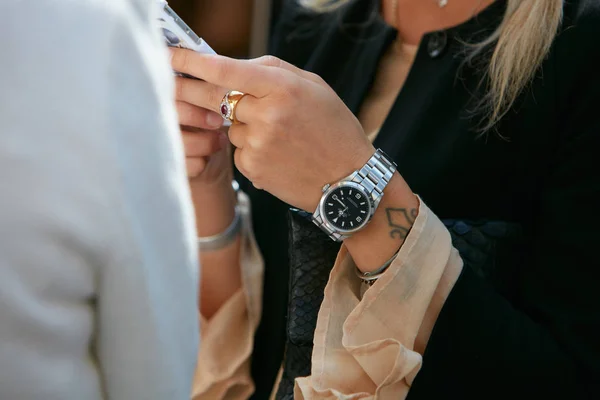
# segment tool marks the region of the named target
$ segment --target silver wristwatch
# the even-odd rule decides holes
[[[329,235],[335,241],[342,241],[363,228],[369,223],[377,208],[383,196],[383,192],[396,170],[397,165],[379,148],[363,167],[337,183],[325,185],[323,189],[323,194],[320,202],[312,217],[313,222]]]

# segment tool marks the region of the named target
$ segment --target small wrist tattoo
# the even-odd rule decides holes
[[[401,208],[386,208],[386,213],[389,227],[391,228],[389,234],[392,239],[400,239],[404,240],[408,235],[417,217],[418,212],[416,208],[411,209]]]

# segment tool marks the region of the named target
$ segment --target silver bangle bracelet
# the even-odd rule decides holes
[[[234,218],[231,224],[222,232],[218,234],[210,236],[197,238],[197,242],[199,250],[217,250],[223,248],[234,241],[241,229],[242,223],[241,213],[238,206],[236,206]]]
[[[229,244],[234,241],[241,229],[242,225],[242,221],[240,207],[236,204],[234,218],[231,224],[222,232],[215,235],[204,237],[198,237],[197,240],[198,249],[201,250],[208,251],[221,249],[225,247]],[[240,189],[237,181],[233,180],[232,185],[234,192],[238,193]]]
[[[382,276],[397,257],[399,253],[398,250],[392,257],[376,270],[369,272],[363,272],[356,266],[356,273],[359,278],[365,283],[371,286]]]

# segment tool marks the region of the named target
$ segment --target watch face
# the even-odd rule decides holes
[[[369,200],[364,192],[354,187],[346,186],[340,186],[331,191],[324,200],[323,207],[323,213],[328,222],[333,225],[336,229],[343,231],[353,231],[359,229],[368,221],[371,209]]]

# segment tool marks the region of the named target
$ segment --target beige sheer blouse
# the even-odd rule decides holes
[[[421,201],[418,216],[396,259],[382,277],[371,287],[362,284],[354,272],[355,266],[346,248],[342,247],[328,281],[315,332],[311,375],[296,380],[295,397],[298,400],[404,399],[422,363],[422,355],[437,316],[459,275],[463,264],[456,250],[452,247],[450,235],[439,219]],[[241,257],[243,287],[218,312],[210,321],[202,320],[202,339],[192,396],[193,400],[246,400],[254,389],[250,374],[250,360],[254,333],[260,318],[263,264],[250,227],[249,203],[247,197],[242,194],[240,200],[245,210],[244,242]],[[381,60],[375,82],[358,116],[370,139],[374,139],[405,80],[418,47],[395,43]]]

